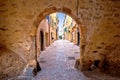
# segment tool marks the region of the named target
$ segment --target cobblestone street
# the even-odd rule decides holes
[[[75,61],[78,57],[79,59],[79,47],[68,41],[62,40],[57,40],[59,41],[55,41],[52,45],[47,48],[46,49],[46,50],[42,52],[39,58],[39,61],[42,69],[35,78],[37,80],[86,80],[86,77],[82,74],[83,73],[78,71],[74,68],[75,62]]]
[[[37,76],[34,77],[34,80],[119,80],[119,78],[113,77],[106,74],[104,74],[98,71],[97,72],[95,71],[84,71],[84,75],[83,72],[79,71],[78,70],[74,68],[75,62],[75,60],[79,58],[80,56],[79,52],[79,47],[68,41],[64,40],[59,40],[57,41],[56,41],[51,45],[48,47],[43,51],[42,51],[41,55],[40,55],[38,60],[41,66],[42,70],[39,72],[38,72]]]

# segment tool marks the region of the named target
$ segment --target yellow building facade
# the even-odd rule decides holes
[[[59,21],[58,20],[57,13],[53,13],[49,15],[50,23],[50,43],[52,43],[56,40],[58,39],[58,34],[57,33],[58,27],[58,23]]]
[[[63,39],[68,40],[72,42],[73,42],[73,43],[78,45],[79,43],[79,39],[78,34],[79,36],[78,31],[79,33],[78,26],[76,23],[70,16],[66,15],[64,20],[63,31],[64,32],[63,35]]]

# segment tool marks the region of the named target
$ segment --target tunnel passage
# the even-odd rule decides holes
[[[34,60],[36,58],[33,56],[37,55],[40,50],[40,48],[38,49],[34,47],[37,45],[35,40],[36,36],[37,29],[40,23],[45,16],[51,13],[60,11],[70,15],[78,24],[81,27],[80,32],[81,30],[80,36],[81,34],[80,48],[81,52],[80,56],[81,56],[80,64],[80,68],[84,69],[82,70],[87,70],[89,60],[93,61],[96,60],[100,60],[99,67],[102,68],[104,62],[107,63],[107,67],[109,67],[105,70],[110,74],[114,75],[119,76],[120,70],[120,58],[119,54],[120,50],[120,23],[119,21],[120,17],[119,13],[120,13],[119,7],[120,5],[120,1],[118,0],[101,0],[97,1],[91,0],[63,0],[54,0],[50,1],[46,0],[42,1],[34,0],[30,0],[26,2],[22,0],[18,0],[14,2],[9,0],[0,0],[0,23],[1,21],[0,28],[0,45],[5,47],[10,50],[16,52],[13,54],[17,54],[25,63],[18,60],[15,60],[23,64],[22,68],[19,69],[19,66],[14,67],[10,68],[10,66],[6,66],[4,62],[4,61],[9,59],[9,56],[4,57],[4,52],[1,52],[0,57],[3,60],[0,60],[2,64],[3,64],[1,69],[0,67],[1,74],[5,69],[2,67],[6,67],[6,69],[11,69],[11,70],[17,72],[15,73],[13,74],[19,73],[23,70],[20,70],[32,61],[30,60]],[[13,65],[12,61],[7,64],[9,65]],[[15,55],[14,57],[13,55],[13,60],[16,59]],[[8,71],[5,74],[9,75]],[[18,69],[18,72],[15,70]],[[7,53],[10,54],[10,52]]]

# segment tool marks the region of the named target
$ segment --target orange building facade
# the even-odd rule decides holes
[[[75,44],[79,45],[80,41],[79,43],[80,40],[80,36],[79,38],[80,34],[79,29],[77,24],[76,23],[70,16],[66,15],[64,20],[63,31],[63,39],[68,40],[74,43]]]

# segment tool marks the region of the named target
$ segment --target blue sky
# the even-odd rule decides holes
[[[64,19],[66,14],[58,12],[57,14],[59,21],[59,25],[58,23],[59,31],[63,26]]]

